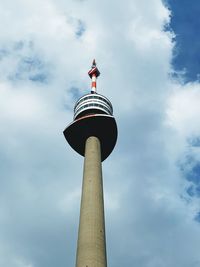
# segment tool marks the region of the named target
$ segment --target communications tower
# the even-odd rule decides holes
[[[116,143],[117,137],[117,127],[116,122],[113,116],[113,110],[111,102],[104,96],[97,93],[96,86],[96,81],[100,73],[94,60],[91,68],[88,73],[92,81],[91,89],[90,93],[82,96],[76,103],[74,109],[74,117],[73,121],[63,132],[67,141],[74,150],[84,157],[84,164],[82,190],[79,227],[76,260],[76,267],[107,267],[106,250],[105,225],[104,212],[103,187],[101,162],[105,160],[111,153]]]

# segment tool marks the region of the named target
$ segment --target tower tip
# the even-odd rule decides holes
[[[97,79],[97,77],[101,74],[100,73],[96,65],[96,60],[94,59],[92,63],[91,69],[89,70],[88,74],[92,80],[92,76],[95,75]]]
[[[88,74],[89,76],[92,80],[91,89],[91,93],[96,93],[96,81],[97,77],[101,74],[100,73],[97,67],[96,68],[96,63],[95,58],[92,63],[91,69],[89,70]]]
[[[95,67],[96,66],[96,62],[94,58],[92,64],[92,67]]]

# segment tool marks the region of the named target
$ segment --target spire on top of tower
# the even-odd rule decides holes
[[[88,74],[89,76],[92,80],[91,89],[91,93],[96,93],[96,82],[97,78],[100,74],[100,73],[97,67],[96,68],[96,63],[95,58],[92,63],[91,69],[89,70]]]
[[[100,73],[97,67],[96,68],[96,63],[95,58],[92,63],[91,69],[88,71],[88,74],[92,80],[92,76],[95,75],[97,79],[97,77],[101,74]]]
[[[95,67],[96,67],[96,63],[95,59],[93,59],[92,68]]]

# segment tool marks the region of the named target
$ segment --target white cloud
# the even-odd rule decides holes
[[[186,138],[193,135],[194,136],[199,136],[200,132],[200,124],[198,120],[200,116],[200,108],[199,104],[200,98],[200,87],[198,83],[197,82],[195,83],[191,83],[184,86],[177,86],[174,90],[173,94],[171,95],[169,100],[168,117],[168,123],[179,132],[180,135],[185,137]]]
[[[196,267],[200,261],[198,248],[200,240],[200,226],[193,218],[198,210],[198,198],[187,200],[185,190],[189,184],[181,175],[177,163],[186,153],[187,141],[191,136],[199,135],[199,83],[184,86],[174,83],[169,77],[173,44],[172,40],[173,34],[162,31],[164,23],[169,22],[170,13],[160,0],[151,1],[151,6],[147,0],[119,2],[113,1],[57,1],[2,1],[0,12],[1,17],[0,32],[0,94],[1,180],[0,247],[4,248],[0,253],[0,264],[14,267],[23,266],[74,266],[78,221],[80,188],[82,175],[82,160],[65,142],[62,131],[71,120],[75,95],[87,93],[90,85],[87,69],[95,56],[102,76],[98,79],[98,90],[112,100],[119,129],[118,143],[112,155],[103,165],[105,190],[108,254],[109,266],[174,267]],[[29,63],[20,67],[21,62],[27,58],[33,61],[37,59],[41,63],[33,65]],[[45,74],[45,81],[31,79],[32,75]],[[79,37],[77,35],[81,22],[85,30]]]

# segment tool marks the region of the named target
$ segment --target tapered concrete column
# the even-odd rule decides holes
[[[85,152],[84,169],[82,190],[81,207],[80,214],[79,231],[77,248],[76,267],[107,267],[106,253],[105,230],[104,212],[103,189],[102,179],[101,158],[101,151],[100,142],[98,138],[92,136],[87,139],[85,146]]]

